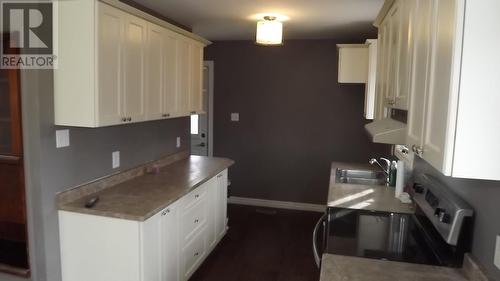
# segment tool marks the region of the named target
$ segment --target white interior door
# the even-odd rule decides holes
[[[191,155],[212,156],[213,154],[212,120],[213,112],[213,62],[208,61],[204,62],[203,71],[203,91],[202,89],[203,97],[202,96],[203,104],[203,110],[207,114],[201,114],[191,115]]]

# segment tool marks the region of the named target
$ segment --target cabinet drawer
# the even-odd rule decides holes
[[[203,228],[199,233],[190,240],[182,250],[182,261],[183,269],[182,273],[184,274],[184,280],[187,280],[197,268],[202,261],[205,255],[206,250],[205,232]]]
[[[191,207],[204,199],[206,193],[206,189],[205,185],[201,185],[201,186],[197,188],[188,194],[183,197],[182,202],[183,207],[184,205],[184,210],[190,209]]]
[[[182,236],[185,241],[190,239],[197,232],[199,228],[205,224],[206,218],[206,209],[207,203],[204,195],[199,201],[192,205],[184,211],[181,217],[182,232]]]

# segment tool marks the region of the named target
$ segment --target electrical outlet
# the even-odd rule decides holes
[[[239,120],[239,113],[231,113],[231,121],[236,122],[240,121]]]
[[[120,151],[116,151],[112,153],[112,168],[115,169],[120,167]]]
[[[63,130],[56,130],[56,148],[68,147],[70,144],[69,130],[67,129]]]
[[[496,247],[494,261],[495,266],[499,269],[500,269],[500,235],[497,235],[496,240]]]
[[[181,139],[182,138],[178,137],[176,139],[176,147],[179,148],[181,147]]]

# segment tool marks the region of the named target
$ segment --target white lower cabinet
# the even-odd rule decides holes
[[[180,281],[188,280],[218,243],[226,232],[227,202],[227,169],[199,187],[143,222],[63,211],[59,211],[62,281]]]

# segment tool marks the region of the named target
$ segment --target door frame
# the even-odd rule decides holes
[[[203,62],[203,66],[209,68],[208,75],[208,91],[207,95],[208,99],[208,156],[213,158],[213,147],[214,149],[213,142],[214,139],[213,134],[213,119],[214,113],[213,115],[214,103],[214,61],[210,60],[206,60]]]

